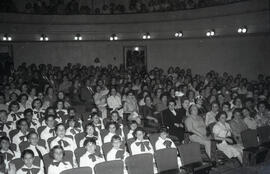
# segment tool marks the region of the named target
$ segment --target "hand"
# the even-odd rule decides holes
[[[180,127],[180,124],[176,123],[174,123],[174,126],[178,128]]]
[[[225,139],[227,142],[232,144],[233,143],[232,139],[228,138],[225,138]]]

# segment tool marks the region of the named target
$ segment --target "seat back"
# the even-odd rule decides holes
[[[19,144],[19,148],[21,152],[30,146],[30,142],[26,141],[24,141]]]
[[[244,148],[257,147],[259,143],[257,137],[257,131],[255,130],[246,130],[241,132],[241,137]]]
[[[14,136],[20,131],[17,129],[13,129],[15,130],[11,130],[9,133],[10,140],[12,141]]]
[[[100,131],[100,135],[103,143],[104,143],[104,137],[110,132],[106,129],[101,129]]]
[[[127,144],[128,150],[130,153],[131,155],[131,151],[132,152],[130,147],[133,142],[136,141],[135,138],[132,138],[127,140]]]
[[[167,148],[165,149],[157,150],[154,155],[157,166],[158,172],[161,172],[176,169],[178,168],[177,157],[177,149],[175,148]]]
[[[144,153],[146,154],[140,154],[127,157],[125,161],[127,166],[128,173],[131,174],[154,174],[153,165],[153,158],[152,154],[148,153]]]
[[[49,137],[47,141],[49,148],[49,149],[53,148],[49,146],[51,146],[51,142],[57,137],[50,137],[50,139]]]
[[[43,131],[46,127],[47,126],[40,126],[42,127],[38,127],[37,132],[39,136],[40,136]]]
[[[183,165],[186,165],[199,162],[202,162],[201,154],[200,149],[200,145],[199,143],[195,143],[194,142],[187,144],[183,144],[179,146],[179,152],[181,155],[181,160]]]
[[[80,159],[82,155],[86,153],[86,148],[82,147],[78,147],[80,148],[76,148],[74,152],[77,163],[80,164]]]
[[[80,132],[82,133],[79,133],[75,135],[75,140],[78,148],[79,146],[80,148],[80,141],[84,138],[86,134],[84,132]]]
[[[10,144],[10,149],[15,152],[15,151],[19,150],[17,148],[17,145],[13,143]]]
[[[160,135],[159,133],[152,133],[154,134],[150,134],[149,139],[154,149],[155,150],[156,150],[155,147],[155,145]]]
[[[44,165],[45,170],[48,171],[48,168],[50,164],[51,164],[53,160],[48,152],[47,155],[46,153],[43,157]]]
[[[71,162],[69,163],[73,165],[73,152],[71,151],[65,151],[65,156],[63,158],[64,162],[65,161]]]
[[[75,168],[62,171],[60,174],[92,174],[92,169],[89,167],[78,167],[80,168]]]
[[[257,130],[260,144],[261,144],[265,143],[270,142],[270,126],[265,126],[261,127],[258,127]]]
[[[124,164],[122,160],[115,160],[113,161],[108,161],[100,163],[96,165],[95,166],[94,168],[95,174],[123,174],[124,170]]]

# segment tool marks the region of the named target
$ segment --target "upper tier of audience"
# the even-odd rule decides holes
[[[19,10],[16,7],[16,2],[13,0],[1,0],[0,5],[0,12],[11,13],[16,13],[39,14],[57,14],[61,15],[65,14],[69,15],[74,14],[114,14],[137,13],[162,12],[167,11],[171,11],[193,9],[214,6],[227,4],[247,0],[129,0],[127,3],[123,4],[123,1],[105,1],[101,7],[97,7],[99,3],[93,2],[93,4],[89,4],[88,2],[79,0],[71,0],[67,1],[63,0],[48,0],[50,1],[43,0],[39,0],[27,1],[24,10]]]

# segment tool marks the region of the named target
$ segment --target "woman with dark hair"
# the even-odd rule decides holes
[[[216,117],[217,123],[214,125],[213,130],[214,138],[219,141],[221,142],[217,143],[217,148],[223,152],[229,158],[237,157],[240,162],[242,163],[243,151],[242,152],[243,147],[240,145],[235,143],[232,137],[232,132],[229,124],[227,123],[226,122],[227,116],[226,112],[222,111],[223,112],[219,112]]]
[[[242,144],[241,133],[243,131],[247,130],[248,128],[246,124],[245,123],[242,118],[242,114],[241,109],[237,108],[233,111],[233,118],[230,122],[230,126],[232,131],[232,133],[235,139],[238,144]]]

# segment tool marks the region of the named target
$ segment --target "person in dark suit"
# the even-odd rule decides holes
[[[170,100],[168,103],[168,109],[167,109],[162,112],[162,117],[163,125],[167,127],[169,130],[169,134],[178,138],[181,144],[182,140],[183,142],[184,136],[184,128],[183,119],[182,115],[179,110],[176,110],[175,107],[176,104],[174,100]]]
[[[92,87],[91,88],[91,83],[90,79],[86,79],[84,83],[84,86],[81,88],[80,93],[80,97],[85,106],[86,110],[86,111],[90,111],[95,105],[93,95],[94,95],[94,91]]]

